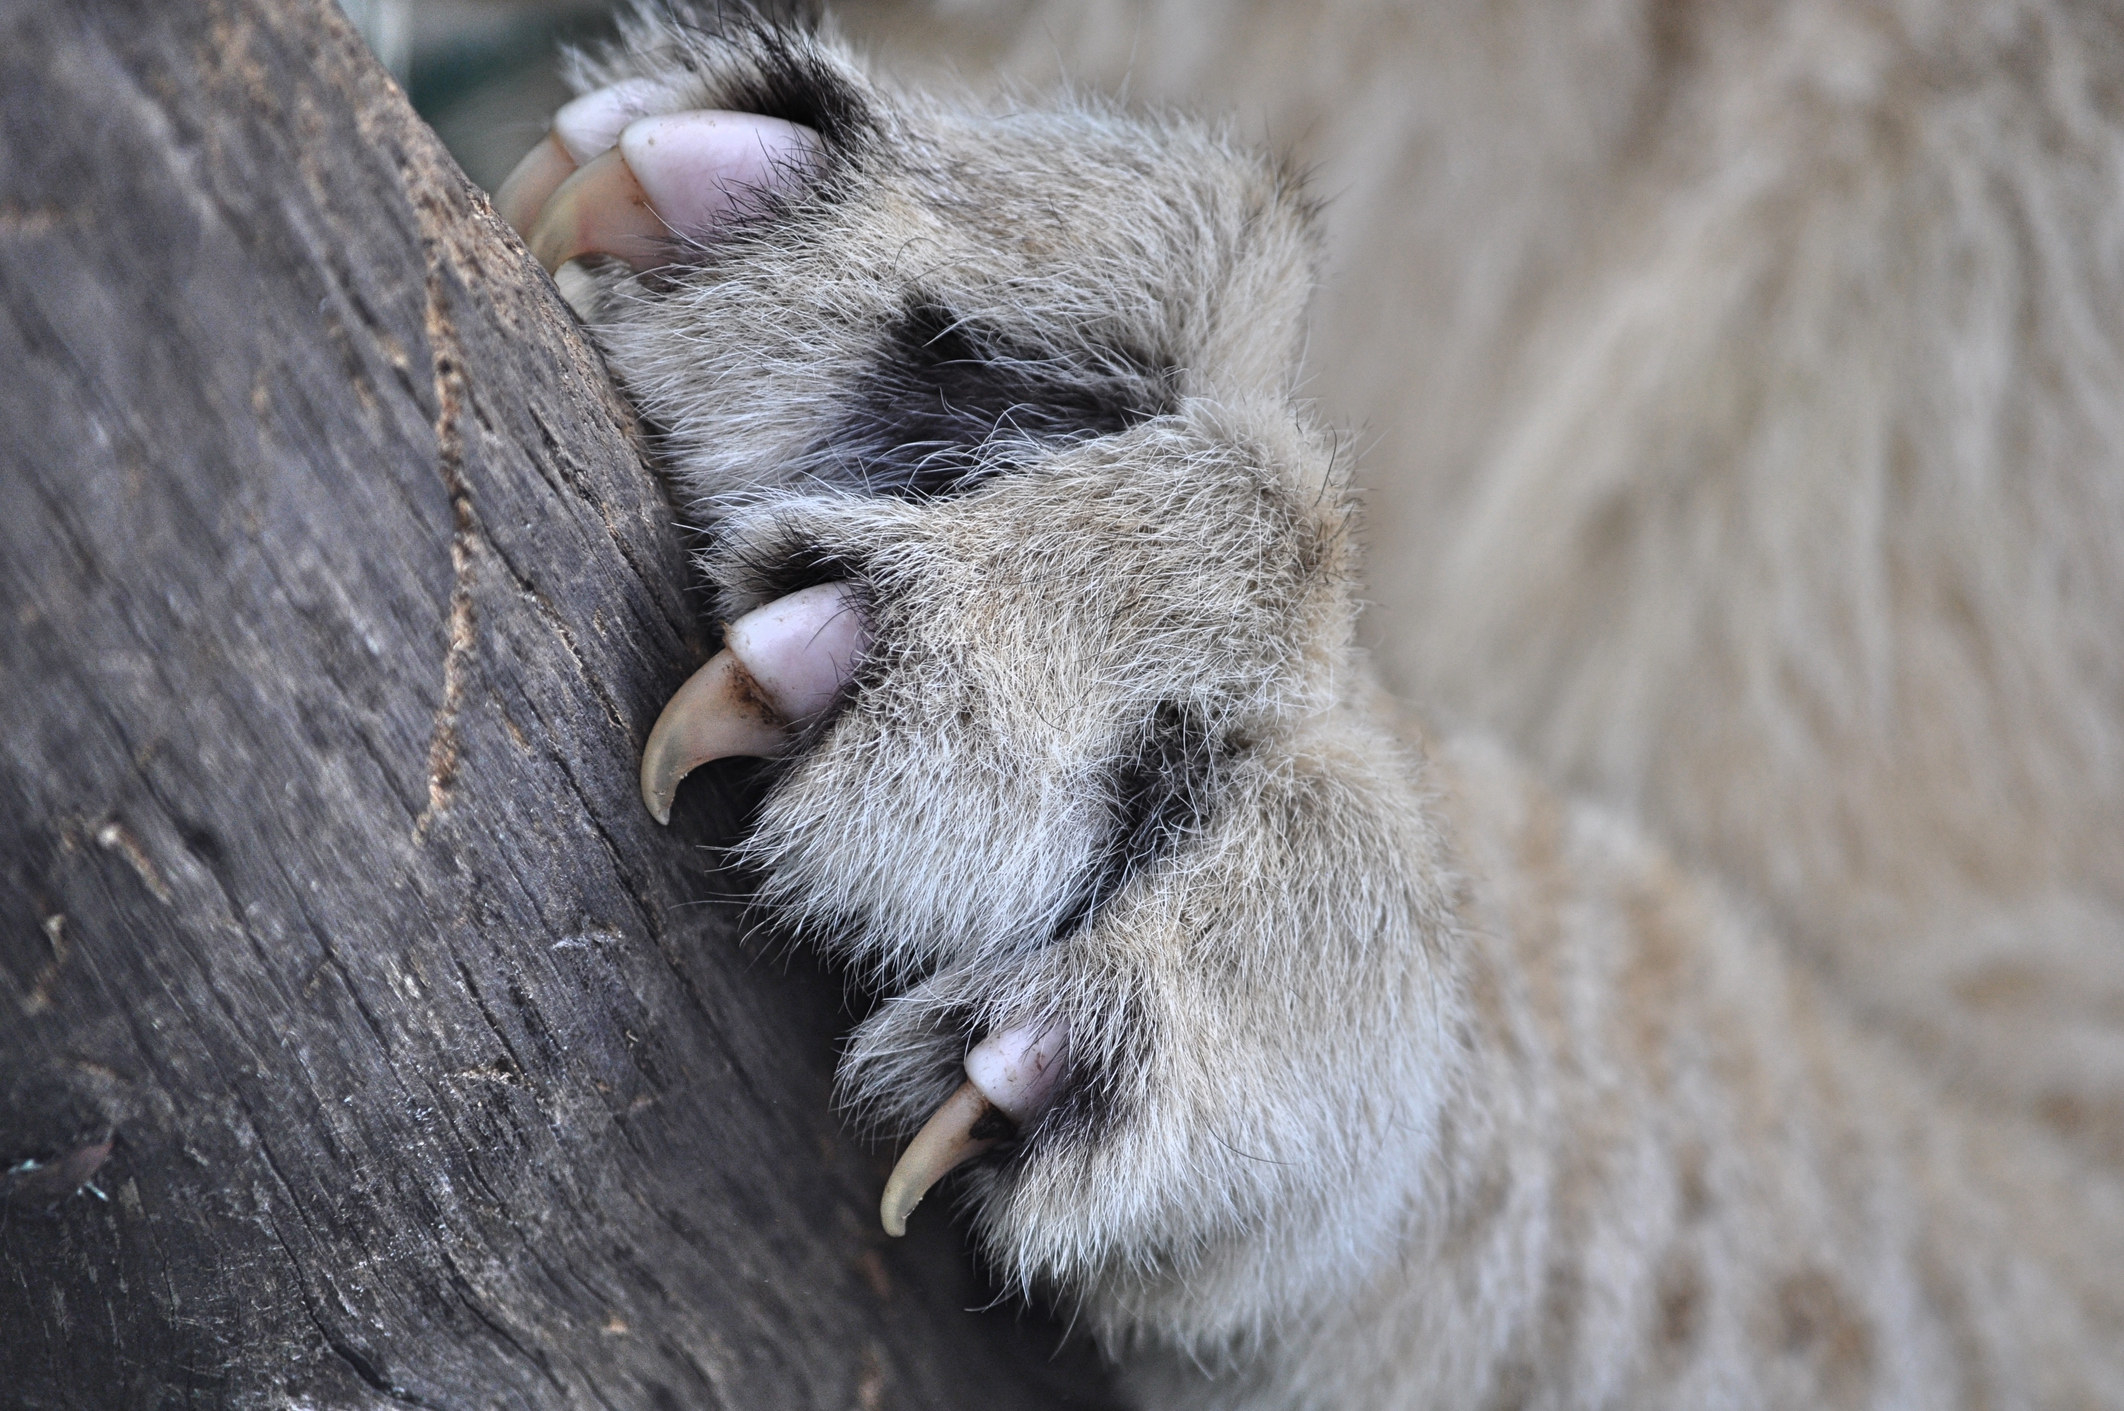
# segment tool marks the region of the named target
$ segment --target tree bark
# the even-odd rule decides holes
[[[802,959],[748,948],[707,844],[731,838],[745,807],[742,772],[708,770],[665,833],[636,797],[638,749],[663,699],[704,656],[673,513],[628,437],[625,414],[552,289],[324,0],[11,2],[0,18],[0,1011],[0,1399],[12,1406],[1029,1407],[1104,1401],[1085,1352],[1049,1364],[1053,1325],[964,1309],[987,1300],[941,1211],[899,1246],[876,1229],[884,1159],[838,1125],[828,1092],[841,988]]]

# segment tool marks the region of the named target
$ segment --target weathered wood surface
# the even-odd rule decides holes
[[[324,0],[20,3],[0,9],[0,1168],[0,1401],[9,1406],[1035,1407],[1100,1396],[1082,1353],[1049,1365],[1052,1325],[963,1311],[985,1297],[936,1213],[904,1248],[883,1239],[873,1216],[883,1160],[844,1133],[828,1106],[838,982],[743,945],[702,846],[731,832],[735,775],[690,786],[672,833],[657,830],[635,796],[636,752],[662,699],[703,655],[670,514],[558,300]]]

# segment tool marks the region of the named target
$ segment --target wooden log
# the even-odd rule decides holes
[[[637,753],[657,709],[709,646],[687,595],[682,539],[598,366],[547,282],[324,0],[206,0],[196,5],[18,1],[0,10],[0,952],[0,1392],[7,1406],[1037,1407],[1104,1402],[1087,1353],[1051,1364],[1052,1324],[964,1310],[989,1299],[940,1213],[899,1247],[875,1225],[885,1154],[861,1148],[830,1110],[833,1035],[847,1023],[837,979],[747,945],[708,844],[732,837],[746,797],[736,767],[689,787],[672,831],[658,830],[635,795]]]

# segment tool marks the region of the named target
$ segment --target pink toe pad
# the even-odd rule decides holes
[[[736,112],[691,111],[638,119],[625,127],[617,144],[640,187],[662,221],[680,236],[703,238],[756,206],[762,193],[785,190],[799,182],[816,159],[820,140],[812,130],[778,119]]]
[[[1058,1023],[1045,1028],[1017,1027],[992,1034],[968,1053],[964,1065],[969,1080],[992,1104],[1022,1125],[1035,1121],[1053,1100],[1067,1067],[1069,1036],[1068,1025]]]
[[[583,95],[555,111],[552,127],[556,139],[579,166],[614,146],[624,129],[670,103],[668,91],[662,83],[646,78],[630,79]]]
[[[765,698],[788,721],[803,721],[831,704],[865,645],[862,620],[846,584],[830,583],[801,590],[763,606],[730,625],[726,634],[727,649],[743,663]]]

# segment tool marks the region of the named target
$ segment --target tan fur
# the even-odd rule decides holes
[[[1369,640],[1390,683],[1437,718],[1497,730],[1557,784],[1610,800],[1765,909],[1843,996],[1961,1084],[2033,1113],[2113,1166],[2124,1166],[2124,459],[2124,24],[2114,7],[2085,0],[1808,0],[1776,5],[1629,0],[1488,5],[1468,0],[1336,0],[1296,7],[1199,0],[1103,0],[1102,4],[858,6],[849,13],[868,39],[911,63],[959,53],[966,76],[1051,87],[1056,77],[1222,114],[1307,161],[1332,206],[1307,389],[1366,445]]]
[[[838,47],[741,23],[705,33],[646,17],[580,80],[686,73],[673,106],[724,107],[796,51],[863,113],[818,168],[667,273],[584,281],[580,302],[714,536],[702,562],[732,614],[789,588],[791,563],[858,583],[873,642],[840,714],[793,753],[745,847],[783,924],[834,948],[888,991],[843,1066],[851,1101],[899,1131],[951,1088],[966,1044],[999,1025],[1066,1017],[1080,1096],[963,1184],[982,1242],[1006,1277],[1077,1305],[1150,1406],[2124,1406],[2124,903],[2124,476],[2117,475],[2124,52],[2093,5],[1334,6],[1323,16],[1150,0],[1125,11],[962,11],[981,54],[1021,76],[1056,56],[1149,97],[1245,101],[1321,153],[1333,213],[1313,388],[1301,383],[1313,215],[1286,172],[1222,134],[1089,101],[945,103],[880,86]],[[835,439],[907,307],[933,304],[1060,380],[1155,408],[1127,428],[1060,437],[1002,426],[969,454],[985,474],[937,498],[877,494]],[[1374,624],[1385,674],[1456,730],[1422,750],[1354,644],[1356,569],[1347,463],[1300,390],[1369,416],[1372,505]],[[1200,812],[1073,920],[1149,746],[1185,777]]]

